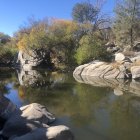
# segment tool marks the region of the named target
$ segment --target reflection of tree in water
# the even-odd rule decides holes
[[[110,107],[111,114],[110,112],[111,118],[111,127],[109,132],[111,133],[111,136],[117,140],[119,139],[126,140],[132,140],[132,139],[136,140],[140,138],[140,132],[139,134],[140,126],[140,118],[139,120],[140,114],[140,99],[137,97],[131,95],[133,94],[125,94],[125,95],[120,97],[114,102],[113,103]]]
[[[15,76],[15,71],[11,69],[5,68],[1,68],[0,71],[0,93],[4,94],[8,94],[10,90],[10,88],[8,86],[9,83],[17,83],[17,78]]]
[[[108,123],[105,134],[108,135],[110,139],[117,140],[124,140],[139,139],[140,135],[139,133],[140,125],[140,121],[139,117],[140,113],[140,100],[138,96],[134,96],[139,94],[133,94],[132,89],[135,89],[135,91],[138,91],[139,83],[135,82],[131,82],[128,88],[131,93],[128,93],[125,89],[123,95],[119,96],[114,95],[112,89],[107,87],[93,86],[86,84],[78,83],[73,79],[72,75],[65,74],[59,73],[59,74],[54,72],[52,73],[42,71],[40,72],[34,72],[35,76],[29,76],[30,72],[26,72],[19,86],[16,79],[15,75],[9,72],[7,76],[1,76],[1,73],[0,76],[1,85],[0,92],[4,92],[2,88],[9,83],[14,83],[14,88],[18,89],[19,96],[24,100],[28,100],[30,102],[36,102],[44,105],[50,110],[58,117],[62,118],[67,116],[71,122],[76,126],[82,127],[87,126],[92,126],[97,130],[98,128],[102,130],[104,127],[102,123],[99,123],[99,118],[104,122]],[[105,111],[108,116],[100,118]],[[120,83],[121,87],[126,87],[121,83]],[[101,84],[104,85],[104,82],[97,82]],[[114,85],[118,86],[119,81]],[[6,93],[7,89],[5,92]]]
[[[45,78],[51,83],[49,88],[44,86],[43,88],[39,87],[34,88],[32,87],[23,87],[22,91],[24,91],[24,95],[25,99],[29,100],[29,102],[37,102],[47,106],[50,110],[56,114],[56,116],[61,117],[65,116],[69,117],[71,122],[76,126],[82,127],[88,125],[93,126],[96,128],[103,128],[102,123],[100,127],[97,118],[101,116],[100,111],[103,110],[108,114],[108,118],[103,118],[102,122],[103,121],[109,120],[109,126],[106,130],[110,139],[121,139],[125,140],[138,139],[140,135],[138,132],[140,128],[140,121],[139,117],[140,113],[140,109],[138,115],[138,108],[140,108],[139,98],[133,94],[129,93],[125,93],[121,96],[115,96],[110,88],[102,87],[96,87],[89,85],[78,83],[74,81],[71,75],[53,73],[49,75]]]
[[[107,96],[110,89],[106,88],[102,88],[96,87],[94,88],[91,86],[83,84],[79,84],[74,81],[71,75],[52,73],[45,78],[45,76],[44,76],[44,80],[48,80],[50,83],[49,87],[48,85],[47,85],[43,87],[42,86],[38,87],[30,87],[20,86],[19,89],[19,94],[30,102],[35,102],[40,103],[47,106],[53,112],[58,116],[70,116],[74,123],[78,125],[82,125],[86,124],[86,125],[92,121],[94,117],[93,114],[94,109],[98,106],[96,105],[101,102],[103,98]]]

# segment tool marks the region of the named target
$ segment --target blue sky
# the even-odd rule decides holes
[[[85,0],[1,0],[0,3],[0,32],[3,32],[7,34],[11,35],[16,31],[17,31],[19,27],[25,23],[29,17],[33,16],[37,19],[41,19],[45,17],[52,18],[50,17],[56,18],[67,19],[71,19],[71,14],[73,6],[78,2],[82,2]],[[115,0],[106,0],[106,2],[103,8],[105,10],[102,10],[108,13],[108,14],[112,14],[113,9]],[[93,1],[94,3],[94,0],[91,0],[91,2]]]

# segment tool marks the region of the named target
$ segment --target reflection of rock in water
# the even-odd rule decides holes
[[[139,81],[131,80],[133,81],[121,79],[104,79],[99,77],[83,76],[77,75],[73,75],[76,81],[81,82],[79,83],[84,83],[89,84],[94,86],[103,87],[110,87],[114,89],[114,94],[120,96],[118,95],[123,95],[123,92],[126,91],[136,94],[138,96],[140,96],[140,83]]]
[[[42,74],[38,72],[38,71],[30,69],[31,70],[25,71],[22,69],[16,73],[18,73],[18,78],[20,85],[25,86],[31,86],[35,87],[48,85],[51,84],[49,82],[44,80],[44,76],[47,76],[46,72],[45,75],[40,75]]]

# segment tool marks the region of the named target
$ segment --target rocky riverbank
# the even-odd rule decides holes
[[[138,56],[131,58],[129,58],[125,56],[121,53],[117,53],[119,54],[115,54],[115,61],[111,63],[96,61],[91,62],[87,64],[81,65],[76,68],[73,73],[73,75],[90,76],[94,77],[98,77],[108,79],[114,79],[112,78],[119,79],[139,79],[140,77],[140,64],[139,66],[140,57]]]
[[[74,138],[72,133],[69,128],[63,125],[53,126],[49,124],[51,124],[56,120],[53,114],[49,112],[45,106],[35,103],[30,104],[22,107],[20,109],[15,106],[11,101],[2,95],[0,97],[0,105],[1,103],[0,110],[0,123],[3,124],[3,127],[1,127],[0,139],[3,140],[7,140],[5,139],[12,140],[58,140],[73,140]]]

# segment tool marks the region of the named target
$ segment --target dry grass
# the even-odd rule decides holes
[[[118,69],[119,69],[120,65],[122,65],[122,64],[118,62],[114,62],[110,64],[112,65],[111,66],[115,69],[115,68]]]

